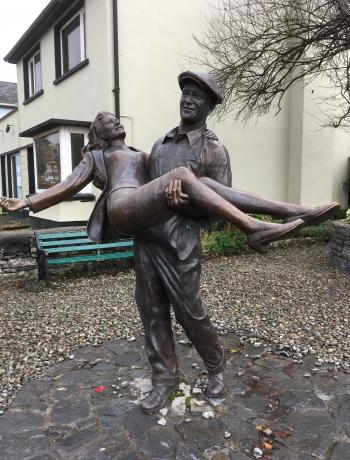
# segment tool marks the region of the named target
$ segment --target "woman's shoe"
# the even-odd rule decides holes
[[[304,221],[301,219],[297,219],[289,223],[283,224],[275,228],[268,230],[258,231],[248,236],[247,241],[250,248],[261,254],[266,254],[266,245],[274,241],[289,237],[293,235],[305,225]]]
[[[294,221],[298,219],[302,219],[306,225],[315,225],[324,221],[332,217],[340,207],[339,203],[335,202],[313,208],[306,212],[300,215],[296,216],[291,216],[285,219],[285,223],[289,223]]]

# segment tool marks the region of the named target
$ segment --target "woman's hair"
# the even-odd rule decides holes
[[[83,155],[89,151],[94,150],[99,150],[107,148],[109,144],[108,140],[100,137],[97,133],[96,126],[103,118],[104,116],[109,115],[116,116],[112,113],[107,111],[100,111],[95,118],[90,127],[88,134],[88,144],[82,148],[81,153]]]
[[[115,116],[110,112],[104,111],[100,111],[95,118],[90,127],[88,134],[88,144],[82,148],[81,153],[83,157],[88,151],[94,150],[101,150],[107,148],[109,144],[108,140],[100,137],[97,133],[96,126],[103,118],[106,115],[110,115]],[[96,169],[93,180],[93,184],[99,189],[103,190],[105,185],[104,180],[99,171]]]

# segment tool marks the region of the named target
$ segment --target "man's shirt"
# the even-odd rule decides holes
[[[231,186],[231,172],[229,155],[225,147],[217,141],[203,136],[206,130],[206,126],[197,130],[186,133],[180,133],[178,127],[170,131],[163,137],[157,140],[152,149],[149,160],[149,174],[151,180],[161,176],[175,168],[182,166],[188,167],[194,172],[197,177],[206,176],[211,178],[224,185]]]
[[[151,180],[155,179],[178,167],[185,166],[192,170],[197,177],[207,176],[227,186],[231,186],[231,173],[229,156],[225,147],[217,141],[204,137],[206,125],[199,129],[188,133],[180,133],[177,127],[161,138],[157,140],[152,149],[149,159],[149,175]],[[180,260],[187,260],[196,244],[200,244],[200,224],[192,218],[178,212],[165,222],[153,227],[154,233],[158,237],[158,241],[167,241],[170,246],[176,250]]]

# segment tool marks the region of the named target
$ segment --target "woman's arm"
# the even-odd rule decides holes
[[[35,213],[59,203],[72,196],[84,188],[88,183],[92,181],[95,169],[93,157],[91,153],[87,152],[79,164],[67,178],[60,183],[55,185],[49,189],[42,192],[27,199],[27,205],[31,211],[35,212]]]
[[[28,203],[27,199],[19,199],[15,198],[1,197],[0,200],[0,207],[9,212],[12,212],[29,207],[29,203]]]

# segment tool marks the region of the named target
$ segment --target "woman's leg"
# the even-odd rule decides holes
[[[258,213],[275,215],[284,219],[288,222],[301,217],[307,224],[315,224],[332,216],[339,207],[339,204],[335,202],[313,208],[294,204],[281,202],[259,196],[259,195],[227,187],[207,177],[203,177],[198,180],[206,185],[239,209],[244,212],[251,213]]]
[[[289,224],[276,224],[260,221],[252,218],[241,211],[206,185],[197,179],[195,175],[188,169],[184,167],[180,167],[155,180],[148,183],[125,196],[120,197],[118,190],[113,201],[113,193],[109,196],[107,205],[110,223],[116,230],[131,234],[138,234],[148,227],[170,216],[174,212],[168,207],[165,193],[165,189],[172,180],[177,179],[182,181],[183,190],[189,195],[192,203],[199,209],[209,214],[226,220],[234,224],[244,232],[252,236],[248,241],[253,246],[267,243],[282,237],[289,235],[304,223],[298,220]]]

